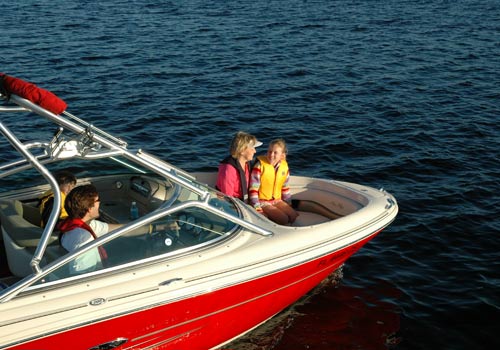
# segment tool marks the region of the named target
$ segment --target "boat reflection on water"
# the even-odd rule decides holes
[[[322,350],[346,350],[350,349],[377,350],[385,350],[390,349],[400,343],[401,339],[398,335],[400,328],[400,311],[398,306],[381,299],[386,298],[397,299],[401,293],[397,288],[383,281],[378,281],[376,286],[369,288],[341,285],[342,269],[340,268],[313,291],[269,322],[240,339],[226,346],[225,349],[252,350],[288,350],[299,349]]]

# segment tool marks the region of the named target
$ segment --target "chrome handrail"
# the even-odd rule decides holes
[[[54,195],[54,205],[48,221],[43,231],[42,236],[31,261],[30,265],[36,275],[41,272],[39,265],[49,241],[49,239],[59,216],[61,205],[61,195],[58,184],[52,175],[38,160],[18,138],[0,121],[0,130],[2,133],[16,150],[23,155],[27,162],[31,164],[49,183]]]

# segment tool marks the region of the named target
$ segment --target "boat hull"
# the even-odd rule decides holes
[[[259,278],[162,305],[153,305],[149,308],[123,315],[117,315],[108,319],[58,332],[11,347],[8,349],[58,349],[70,347],[74,349],[90,349],[99,345],[122,339],[126,341],[114,349],[203,349],[216,348],[255,327],[293,303],[312,289],[347,260],[351,256],[378,233],[377,232],[349,246],[307,262]]]

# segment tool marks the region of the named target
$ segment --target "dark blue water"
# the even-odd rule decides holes
[[[445,0],[231,1],[82,1],[70,0],[0,1],[1,20],[0,71],[35,82],[67,100],[71,112],[125,139],[134,147],[142,147],[190,171],[213,170],[226,153],[232,133],[241,129],[255,134],[266,143],[280,136],[288,140],[292,173],[356,182],[387,189],[398,198],[401,213],[393,224],[346,263],[340,283],[330,281],[293,308],[275,325],[268,325],[233,344],[232,349],[498,349],[498,323],[500,319],[500,212],[499,208],[500,90],[500,2],[496,0]],[[29,127],[34,121],[22,120]]]

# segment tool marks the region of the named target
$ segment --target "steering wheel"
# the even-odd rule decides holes
[[[155,255],[170,252],[175,250],[179,248],[179,234],[178,229],[175,230],[166,225],[163,227],[157,223],[155,223],[156,228],[148,237],[150,247]]]

